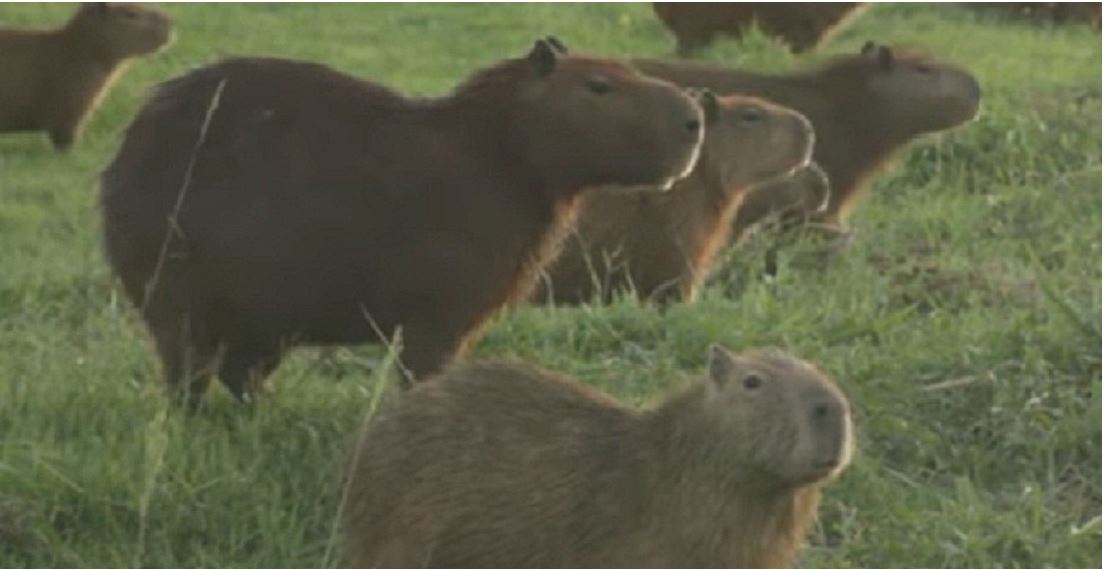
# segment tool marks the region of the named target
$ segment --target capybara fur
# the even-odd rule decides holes
[[[815,221],[844,227],[848,217],[868,186],[869,179],[904,145],[919,135],[949,129],[975,119],[980,106],[981,88],[972,74],[957,65],[926,56],[867,42],[858,54],[838,56],[812,69],[788,74],[770,74],[736,70],[728,68],[658,60],[634,60],[634,64],[646,73],[688,87],[708,88],[719,94],[739,93],[762,97],[802,113],[812,122],[817,139],[813,160],[827,172],[831,186],[829,202],[824,212],[815,215]],[[738,235],[744,231],[738,227],[734,232]]]
[[[807,119],[796,112],[756,98],[734,95],[717,98],[709,94],[704,103],[707,128],[700,158],[691,175],[677,183],[670,192],[590,192],[583,197],[577,227],[564,241],[562,253],[547,267],[534,301],[574,304],[595,300],[608,302],[616,292],[630,291],[642,299],[664,304],[676,300],[691,300],[712,266],[715,257],[727,242],[732,220],[744,194],[752,185],[783,176],[808,162],[814,143],[814,133]]]
[[[727,35],[739,38],[754,25],[759,27],[764,33],[779,39],[794,53],[801,53],[815,48],[865,10],[866,3],[702,3],[684,2],[670,3],[661,2],[652,4],[655,14],[676,37],[679,55],[688,56],[711,44],[718,35]]]
[[[154,53],[168,44],[172,36],[172,20],[157,10],[132,4],[88,3],[81,5],[66,24],[56,29],[36,30],[0,28],[0,132],[45,131],[57,150],[68,150],[78,137],[84,119],[95,107],[129,59]]]
[[[744,240],[749,233],[768,220],[774,219],[784,226],[809,220],[827,207],[831,190],[828,176],[821,167],[814,162],[785,178],[759,185],[748,191],[736,213],[733,223],[734,231],[730,242],[738,243]]]
[[[169,387],[197,402],[213,373],[240,399],[246,399],[292,345],[372,343],[402,335],[401,361],[409,379],[422,379],[463,352],[485,322],[504,306],[528,299],[537,272],[572,219],[578,195],[586,188],[611,184],[668,186],[689,172],[697,158],[704,130],[701,106],[681,89],[645,76],[620,61],[568,55],[557,40],[539,40],[529,54],[479,71],[442,98],[414,99],[314,63],[262,58],[235,58],[198,69],[161,85],[128,129],[120,151],[102,176],[102,205],[107,256],[154,338]]]
[[[353,569],[670,569],[677,568],[780,569],[790,566],[817,511],[821,488],[840,474],[850,460],[852,441],[849,403],[830,379],[812,366],[774,349],[737,354],[713,347],[706,376],[647,411],[638,412],[571,380],[529,367],[498,362],[457,366],[437,380],[422,383],[373,419],[353,459],[344,511],[346,549]]]

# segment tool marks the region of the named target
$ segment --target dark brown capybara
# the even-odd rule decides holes
[[[665,304],[678,299],[691,300],[708,273],[718,252],[727,244],[732,220],[746,191],[753,185],[785,175],[808,163],[813,149],[814,135],[808,120],[796,112],[753,97],[733,95],[718,98],[708,94],[703,101],[707,126],[701,156],[691,175],[677,183],[670,192],[591,192],[583,197],[576,229],[564,242],[562,253],[545,268],[534,301],[574,304],[595,300],[608,303],[617,292],[631,291],[640,298]]]
[[[31,30],[0,28],[0,132],[45,131],[56,149],[67,150],[78,137],[83,121],[103,96],[129,59],[157,52],[168,44],[172,37],[172,21],[167,15],[156,10],[132,4],[88,3],[82,5],[64,26],[49,30]]]
[[[813,162],[792,175],[769,183],[759,185],[749,190],[737,211],[732,226],[741,233],[732,233],[731,242],[739,243],[768,219],[775,219],[784,224],[809,221],[814,216],[824,211],[829,201],[831,189],[827,174],[817,163]]]
[[[735,354],[716,347],[711,350],[707,376],[647,411],[630,410],[600,393],[568,379],[525,366],[497,363],[463,364],[409,392],[373,420],[353,460],[344,509],[346,550],[353,569],[661,569],[684,568],[780,569],[790,566],[818,509],[821,489],[847,466],[853,449],[849,403],[832,381],[813,366],[774,349]]]
[[[815,48],[864,11],[867,3],[754,3],[738,2],[730,3],[658,2],[652,5],[657,16],[676,37],[678,53],[685,56],[691,55],[711,44],[718,35],[727,35],[739,38],[756,24],[764,33],[779,38],[794,53],[801,53]]]
[[[195,70],[162,85],[129,127],[120,151],[101,177],[106,254],[153,336],[170,389],[197,403],[214,373],[240,399],[246,399],[279,362],[286,348],[298,344],[348,344],[388,340],[401,328],[402,359],[409,380],[425,377],[461,354],[496,310],[529,297],[537,271],[573,218],[577,197],[584,188],[611,184],[668,186],[691,171],[701,147],[703,115],[699,104],[677,87],[645,76],[620,61],[568,55],[557,40],[539,40],[529,54],[479,71],[442,99],[414,99],[317,64],[276,59],[232,59]]]
[[[813,69],[789,74],[766,74],[681,62],[639,59],[632,62],[645,73],[688,87],[708,88],[718,93],[740,93],[759,96],[801,112],[813,123],[817,138],[813,159],[827,172],[831,186],[829,202],[824,212],[814,216],[816,222],[838,226],[843,232],[848,217],[868,186],[869,179],[903,146],[919,135],[950,129],[973,120],[980,109],[981,90],[977,80],[966,70],[952,63],[925,56],[867,42],[858,54],[838,56]],[[733,233],[741,235],[744,228],[736,227]]]

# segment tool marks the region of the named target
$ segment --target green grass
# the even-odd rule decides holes
[[[777,277],[763,275],[764,239],[731,253],[724,274],[696,303],[660,312],[625,300],[608,307],[522,309],[499,320],[479,345],[477,355],[516,357],[571,374],[637,406],[653,398],[679,376],[700,372],[709,342],[733,346],[781,345],[820,363],[838,379],[856,404],[860,453],[845,478],[829,489],[802,568],[1074,568],[1099,566],[1101,559],[1101,98],[1101,36],[1086,27],[1042,28],[945,6],[878,6],[825,48],[825,53],[856,50],[866,38],[915,46],[957,60],[979,74],[985,93],[983,115],[967,129],[916,142],[892,170],[879,178],[871,198],[855,215],[856,243],[826,271],[801,267],[805,242],[781,251]],[[150,85],[227,53],[265,53],[314,59],[421,94],[442,93],[473,69],[525,50],[538,35],[557,34],[576,50],[621,55],[665,55],[673,43],[644,5],[435,6],[173,5],[180,36],[168,53],[133,66],[93,118],[75,152],[57,157],[41,135],[0,136],[0,568],[222,568],[343,567],[333,530],[343,466],[373,396],[379,349],[341,349],[328,358],[302,349],[276,373],[277,394],[248,410],[215,388],[210,412],[192,417],[165,408],[151,348],[128,303],[120,296],[100,252],[95,180]],[[723,41],[703,57],[758,68],[788,69],[807,63],[758,35],[741,44]],[[44,26],[64,18],[71,6],[0,4],[0,23]]]

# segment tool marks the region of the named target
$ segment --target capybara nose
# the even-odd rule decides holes
[[[697,133],[701,128],[701,120],[697,117],[689,119],[685,122],[686,129],[692,133]]]
[[[971,94],[976,101],[980,101],[982,96],[982,92],[980,84],[973,76],[969,77],[968,89]]]
[[[812,404],[810,411],[812,419],[815,423],[820,424],[831,420],[839,415],[841,411],[838,405],[833,400],[825,400],[816,402]]]

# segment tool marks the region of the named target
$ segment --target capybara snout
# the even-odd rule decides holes
[[[817,388],[807,394],[805,404],[811,436],[819,440],[811,459],[810,471],[818,478],[835,476],[833,471],[850,461],[851,444],[849,403],[832,389]]]
[[[708,121],[704,115],[701,105],[693,94],[662,81],[648,79],[650,94],[646,99],[641,110],[644,115],[655,117],[644,131],[636,135],[643,146],[652,146],[656,148],[644,149],[641,159],[648,155],[656,155],[654,179],[640,182],[654,184],[664,190],[670,189],[674,182],[687,176],[693,169],[700,155]],[[668,152],[662,147],[672,145],[682,145],[681,151]]]
[[[122,58],[154,53],[168,45],[172,40],[173,20],[168,14],[150,8],[128,3],[90,3],[82,7],[74,21],[79,29],[95,30],[95,46],[89,46],[103,51],[113,58]]]

